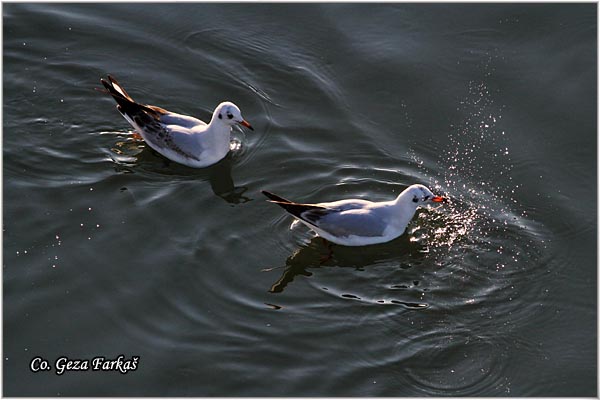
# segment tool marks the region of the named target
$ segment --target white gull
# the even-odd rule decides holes
[[[418,206],[430,202],[444,202],[446,198],[434,195],[425,185],[415,184],[407,188],[395,199],[390,201],[374,202],[358,199],[348,199],[336,201],[311,204],[298,203],[290,201],[267,191],[261,191],[272,202],[280,206],[323,238],[333,243],[346,246],[361,246],[388,242],[402,235],[415,213]]]
[[[167,158],[178,163],[195,168],[206,167],[216,163],[225,157],[230,149],[230,133],[232,125],[239,124],[253,130],[252,126],[242,117],[240,110],[236,105],[230,102],[223,102],[217,106],[208,124],[194,117],[171,112],[159,107],[137,103],[133,100],[116,80],[109,75],[108,80],[100,79],[108,93],[116,100],[118,110],[150,147]]]

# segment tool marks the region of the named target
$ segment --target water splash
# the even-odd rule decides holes
[[[426,239],[432,250],[440,248],[451,248],[458,243],[469,243],[475,237],[481,238],[501,229],[509,223],[508,216],[515,216],[513,209],[518,203],[514,196],[520,186],[512,184],[512,164],[504,130],[499,126],[504,106],[495,104],[493,92],[484,81],[470,81],[468,88],[468,95],[458,104],[457,111],[463,114],[464,118],[459,124],[450,126],[451,130],[447,136],[451,142],[443,152],[444,157],[437,161],[437,171],[444,171],[441,177],[430,177],[433,189],[447,194],[452,200],[442,208],[434,210],[424,210],[431,225],[427,233],[418,226],[411,230],[417,240]],[[425,176],[429,176],[424,163],[415,153],[411,157]]]

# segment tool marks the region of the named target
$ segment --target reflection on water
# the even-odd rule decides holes
[[[231,151],[226,157],[210,167],[199,169],[193,169],[176,163],[161,155],[150,147],[145,145],[143,140],[129,133],[125,140],[116,142],[109,155],[114,162],[116,171],[122,173],[134,173],[137,168],[156,173],[169,175],[178,174],[202,177],[207,177],[214,194],[232,204],[245,203],[253,199],[246,196],[247,187],[235,187],[232,175],[232,167],[234,159],[239,156],[235,153],[241,152],[243,147],[241,141],[235,137],[231,142]],[[114,132],[103,132],[100,134],[115,134],[120,136],[124,133]]]
[[[423,258],[423,246],[417,241],[409,240],[408,235],[403,235],[389,243],[368,246],[369,251],[365,251],[364,248],[335,245],[319,237],[313,237],[309,242],[293,252],[286,260],[284,270],[280,277],[270,288],[268,292],[275,293],[282,292],[298,275],[309,277],[314,274],[308,269],[330,267],[337,267],[352,268],[356,270],[361,270],[366,267],[380,264],[397,263],[400,269],[411,268],[406,262],[418,263],[419,258]],[[264,268],[264,272],[278,271],[280,268]]]

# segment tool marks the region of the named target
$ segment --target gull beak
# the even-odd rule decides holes
[[[442,202],[446,202],[449,200],[445,197],[439,196],[435,196],[431,198],[431,201],[434,202],[438,203]]]
[[[254,130],[250,123],[245,120],[240,121],[242,122],[238,122],[239,124],[244,126],[253,131],[254,131]]]

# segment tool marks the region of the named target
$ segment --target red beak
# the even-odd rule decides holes
[[[436,203],[439,202],[446,202],[447,200],[447,198],[440,196],[436,196],[432,197],[431,201],[436,202]]]
[[[253,131],[254,130],[250,123],[245,120],[242,120],[239,124],[244,126]]]

